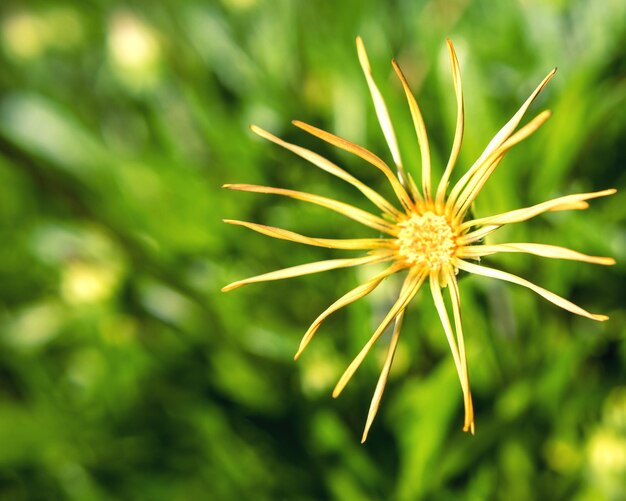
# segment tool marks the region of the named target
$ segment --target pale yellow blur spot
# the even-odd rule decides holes
[[[123,82],[134,87],[142,87],[152,84],[157,80],[159,67],[161,60],[161,48],[156,30],[129,12],[119,12],[112,17],[109,27],[108,42],[107,40],[109,59],[114,69]]]
[[[589,442],[588,450],[591,469],[606,474],[622,474],[626,475],[626,437],[623,436],[610,429],[599,429],[593,436]]]
[[[13,314],[11,319],[6,323],[3,337],[3,341],[15,349],[23,351],[35,350],[51,341],[58,333],[62,325],[63,315],[63,311],[57,301],[53,300],[46,300],[30,305]]]
[[[230,8],[234,10],[245,11],[250,9],[257,4],[257,0],[222,0],[222,2],[225,6]]]
[[[44,52],[46,45],[46,39],[43,27],[43,22],[39,16],[25,12],[21,12],[6,18],[2,24],[2,37],[3,43],[8,52],[15,57],[23,59],[33,59],[38,57]]]
[[[43,56],[47,50],[52,49],[69,50],[80,44],[84,38],[84,31],[81,16],[76,10],[68,7],[54,7],[39,13],[24,11],[14,13],[6,17],[0,27],[0,33],[3,45],[8,54],[14,58],[27,61]]]
[[[71,304],[79,305],[81,304],[96,303],[107,299],[113,294],[117,279],[117,274],[108,266],[95,265],[82,262],[73,262],[67,265],[63,271],[61,286],[61,294],[64,300]]]

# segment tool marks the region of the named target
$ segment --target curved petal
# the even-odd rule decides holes
[[[532,290],[554,304],[568,311],[581,316],[598,321],[605,321],[609,316],[590,313],[571,302],[543,288],[515,275],[498,270],[470,263],[457,259],[455,262],[455,266],[467,272],[494,278],[524,286]]]
[[[394,247],[393,239],[376,238],[354,239],[335,239],[315,238],[307,237],[297,233],[280,228],[249,222],[225,219],[223,222],[234,225],[242,226],[262,234],[275,238],[303,244],[321,247],[345,250],[368,250]]]
[[[406,95],[414,126],[421,154],[422,170],[422,186],[425,200],[431,200],[431,165],[429,144],[423,118],[417,102],[411,90],[405,77],[395,58],[392,62],[393,67],[401,82]],[[414,188],[414,193],[418,190]]]
[[[375,254],[357,258],[339,259],[329,260],[310,263],[295,266],[252,277],[234,282],[222,288],[222,292],[226,292],[251,283],[278,280],[316,273],[341,268],[356,266],[389,260],[392,258],[392,254]]]
[[[535,117],[527,124],[514,134],[489,156],[483,165],[470,180],[460,196],[453,202],[457,220],[461,220],[472,203],[478,195],[483,187],[497,167],[507,151],[533,133],[551,116],[551,111],[545,110]]]
[[[382,219],[367,212],[345,203],[317,195],[292,190],[254,185],[244,184],[226,184],[222,187],[235,190],[259,193],[280,195],[315,204],[330,209],[354,220],[366,226],[391,235],[395,235],[397,231],[394,225]]]
[[[317,137],[337,147],[356,155],[380,170],[386,176],[392,187],[398,199],[406,210],[412,210],[413,204],[405,189],[392,171],[386,163],[372,152],[362,147],[328,132],[297,120],[291,122],[296,126]]]
[[[449,160],[443,174],[438,187],[436,197],[436,202],[439,207],[443,207],[445,195],[448,185],[449,179],[456,162],[460,150],[463,137],[464,123],[464,108],[460,67],[452,42],[448,38],[447,43],[451,63],[454,86],[457,104],[457,118],[455,134]]]
[[[420,275],[412,269],[409,273],[404,282],[398,299],[389,311],[377,329],[350,365],[343,374],[333,391],[333,398],[338,397],[362,362],[372,347],[389,325],[408,305],[415,295],[416,295],[425,279],[425,275]]]
[[[472,220],[462,223],[459,231],[462,231],[472,226],[487,225],[502,226],[502,225],[515,223],[527,220],[549,211],[578,209],[583,207],[576,205],[587,200],[607,196],[614,194],[618,190],[612,189],[602,190],[602,191],[562,196],[536,205],[482,218]],[[468,232],[461,240],[465,237],[472,235]]]
[[[358,56],[361,67],[365,76],[375,109],[377,118],[397,169],[401,182],[406,181],[406,175],[403,168],[400,154],[395,134],[387,108],[383,98],[373,78],[371,68],[365,48],[361,37],[356,37],[356,43]]]
[[[291,151],[297,155],[325,171],[347,182],[355,187],[375,205],[395,219],[401,216],[401,213],[383,197],[375,191],[336,165],[320,155],[307,149],[301,147],[287,142],[268,132],[255,125],[249,126],[253,132],[263,138]]]
[[[491,155],[505,142],[518,126],[525,113],[530,105],[556,72],[555,67],[542,81],[515,114],[502,128],[493,138],[479,157],[466,173],[462,177],[455,186],[450,194],[450,198],[455,200],[461,190],[469,180],[483,165],[488,157]]]
[[[447,311],[441,292],[441,285],[439,281],[438,272],[431,273],[430,282],[432,296],[451,350],[464,397],[465,414],[464,431],[473,430],[473,409],[467,374],[466,362],[461,357]],[[459,322],[457,329],[461,326]],[[463,346],[463,357],[465,355]],[[459,335],[462,336],[462,331]]]
[[[301,341],[297,352],[293,359],[298,359],[313,337],[321,325],[331,314],[371,293],[384,279],[399,270],[400,266],[394,264],[381,273],[364,283],[351,290],[336,301],[317,317],[304,335]]]
[[[404,312],[400,312],[396,318],[393,333],[382,370],[378,380],[368,413],[366,423],[362,437],[361,443],[365,442],[367,438],[369,430],[377,413],[379,406],[396,350],[403,321]]]
[[[460,306],[460,297],[457,280],[451,269],[448,273],[448,288],[453,310],[453,314],[457,336],[457,342],[459,349],[459,357],[462,365],[463,375],[462,384],[464,383],[467,390],[464,394],[465,416],[464,431],[470,431],[473,435],[475,430],[474,421],[473,404],[471,395],[469,377],[462,326],[462,320]]]
[[[458,253],[458,257],[465,258],[475,258],[498,253],[526,253],[548,258],[581,261],[595,264],[606,265],[615,265],[615,260],[609,257],[591,256],[569,249],[563,247],[543,244],[529,243],[503,243],[505,244],[487,245],[480,245],[462,248]]]

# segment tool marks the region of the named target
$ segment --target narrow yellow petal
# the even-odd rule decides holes
[[[501,162],[504,156],[502,155],[492,160],[486,169],[474,177],[455,202],[450,198],[447,203],[446,210],[448,214],[452,211],[452,218],[456,224],[463,220],[466,213],[484,185]]]
[[[468,233],[457,239],[457,245],[461,247],[468,246],[477,242],[481,241],[488,235],[496,230],[500,228],[500,225],[489,225],[483,227],[479,229]]]
[[[377,384],[370,406],[364,430],[361,441],[361,444],[365,442],[374,419],[377,413],[391,367],[398,342],[402,324],[404,312],[401,312],[396,318],[393,333],[382,370],[378,380]]]
[[[419,207],[420,204],[422,204],[423,200],[422,196],[419,191],[415,182],[411,174],[410,173],[406,176],[408,176],[408,184],[411,195],[416,202],[416,207]]]
[[[582,201],[577,202],[567,203],[561,204],[556,207],[551,208],[550,211],[557,212],[555,211],[576,210],[584,210],[589,208],[589,203]]]
[[[318,154],[302,147],[289,143],[266,131],[255,125],[250,126],[252,131],[261,137],[274,143],[292,152],[316,166],[329,173],[347,182],[355,187],[365,196],[380,209],[387,213],[395,219],[401,216],[401,213],[382,196],[354,177],[347,172],[325,158]]]
[[[337,300],[316,318],[302,338],[297,352],[293,359],[298,359],[313,337],[325,319],[329,317],[331,314],[371,293],[385,278],[400,270],[400,265],[392,265],[384,271],[378,274],[371,279],[353,289]]]
[[[516,129],[524,115],[530,105],[556,72],[556,68],[549,73],[537,87],[530,96],[516,113],[502,128],[493,138],[479,157],[466,173],[462,177],[451,192],[450,198],[456,199],[460,191],[474,174],[479,169],[483,166],[488,157],[502,145]]]
[[[502,225],[488,225],[484,227],[466,234],[457,241],[459,245],[469,245],[479,241],[486,237],[489,234],[498,229]],[[574,202],[570,202],[558,203],[550,206],[545,212],[552,212],[568,210],[583,210],[589,207],[589,203],[582,201]],[[462,228],[466,229],[470,226],[484,224],[484,220],[482,223],[476,223],[477,220],[473,220],[461,225]]]
[[[524,286],[532,290],[554,304],[570,312],[598,321],[604,321],[609,318],[604,315],[594,314],[590,313],[571,302],[518,276],[498,270],[471,263],[458,259],[455,262],[455,266],[467,272],[498,279]]]
[[[409,273],[404,282],[398,299],[394,304],[370,339],[343,374],[333,391],[333,398],[338,397],[375,343],[380,337],[389,325],[407,306],[419,290],[425,278],[425,275],[418,275],[412,268]]]
[[[548,211],[563,210],[580,207],[575,205],[590,199],[608,196],[617,193],[615,189],[602,190],[602,191],[562,196],[530,207],[518,209],[492,216],[471,220],[464,223],[460,226],[460,232],[472,226],[485,225],[493,225],[498,226],[520,222],[530,219]]]
[[[397,231],[394,225],[382,219],[367,212],[345,203],[317,195],[292,190],[254,185],[244,184],[227,184],[222,187],[240,191],[280,195],[315,204],[330,209],[356,221],[366,226],[391,235],[395,235]]]
[[[464,431],[469,431],[474,435],[474,418],[473,405],[470,387],[469,376],[462,326],[462,320],[460,306],[460,296],[457,281],[453,271],[449,269],[447,276],[448,288],[453,311],[453,316],[455,324],[457,336],[457,342],[459,349],[459,355],[462,366],[463,377],[462,384],[466,389],[464,392],[464,398],[465,414]]]
[[[461,355],[458,348],[450,321],[441,292],[441,285],[439,279],[438,272],[432,272],[430,278],[430,284],[432,296],[451,350],[464,397],[465,413],[465,419],[464,430],[466,431],[473,427],[473,413],[468,379],[464,362],[461,361]]]
[[[376,238],[350,239],[335,239],[315,238],[307,237],[297,233],[280,228],[249,222],[225,219],[223,222],[234,225],[242,226],[262,234],[275,238],[314,246],[337,249],[348,250],[368,250],[394,247],[393,239]]]
[[[614,265],[616,261],[612,258],[586,255],[573,250],[558,246],[530,243],[505,243],[494,245],[481,245],[469,247],[465,247],[459,250],[457,254],[459,258],[475,258],[502,252],[505,253],[517,252],[526,253],[548,258],[581,261],[595,264],[606,265]]]
[[[387,178],[400,202],[406,210],[411,210],[413,204],[408,194],[398,179],[387,164],[381,159],[373,153],[362,147],[328,132],[294,119],[292,123],[296,126],[317,137],[333,145],[351,153],[361,158],[380,170]]]
[[[464,127],[464,107],[461,75],[459,62],[452,43],[448,38],[447,43],[451,63],[454,86],[457,104],[457,118],[455,134],[449,160],[439,184],[436,196],[436,202],[438,207],[442,208],[444,203],[445,195],[451,174],[457,160],[462,143]]]
[[[452,203],[455,207],[455,212],[457,220],[461,220],[485,184],[491,176],[507,151],[533,133],[551,116],[551,112],[547,110],[542,112],[535,117],[527,124],[509,138],[487,158],[485,162],[470,180],[458,199],[448,201],[449,207]]]
[[[406,95],[414,126],[421,154],[422,170],[422,183],[425,200],[431,200],[431,165],[429,145],[425,126],[423,118],[417,102],[411,91],[407,81],[396,60],[394,59],[392,64],[401,82]]]
[[[392,258],[392,254],[375,254],[362,257],[343,259],[336,259],[310,263],[287,268],[256,276],[234,282],[222,288],[222,292],[226,292],[251,283],[277,280],[321,272],[335,269],[362,265],[389,260]]]
[[[361,67],[365,76],[375,109],[378,121],[391,153],[399,175],[400,181],[404,183],[406,180],[406,175],[403,168],[400,154],[395,134],[384,99],[377,86],[373,78],[371,68],[365,48],[361,37],[356,37],[356,43],[358,56]]]

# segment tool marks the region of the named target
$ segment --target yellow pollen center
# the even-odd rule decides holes
[[[429,211],[421,215],[414,214],[408,219],[398,224],[401,229],[397,237],[399,253],[408,264],[422,266],[432,271],[440,270],[444,265],[449,263],[456,247],[455,234],[444,216],[437,215]]]

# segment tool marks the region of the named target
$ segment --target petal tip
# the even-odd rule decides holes
[[[371,73],[371,69],[366,51],[363,40],[359,35],[356,39],[357,55],[362,68],[366,76]]]
[[[472,436],[475,436],[475,425],[473,420],[470,424],[468,424],[464,425],[463,430],[464,432],[468,432],[471,433]]]

